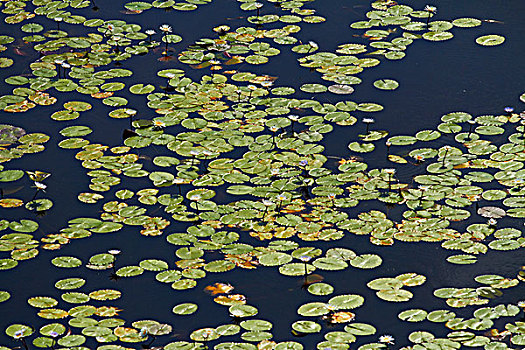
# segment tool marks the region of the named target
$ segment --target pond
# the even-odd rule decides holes
[[[366,1],[202,0],[172,1],[35,0],[0,2],[4,21],[0,38],[1,109],[0,126],[0,330],[0,349],[239,349],[479,349],[495,350],[525,346],[523,236],[525,209],[525,95],[520,77],[525,76],[523,1],[452,1],[399,3],[391,0]]]

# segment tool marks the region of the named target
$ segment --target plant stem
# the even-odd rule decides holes
[[[447,148],[443,157],[442,167],[445,167],[445,162],[448,151],[448,148]]]
[[[28,350],[28,347],[26,342],[24,338],[20,338],[21,341],[23,345],[25,350]]]
[[[306,261],[304,264],[305,269],[304,274],[304,284],[307,285],[308,283],[308,265]]]

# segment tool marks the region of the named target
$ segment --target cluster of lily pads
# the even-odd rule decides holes
[[[239,1],[241,10],[251,13],[242,27],[223,25],[213,28],[214,37],[201,39],[174,54],[169,48],[183,39],[167,24],[160,25],[161,38],[156,31],[119,19],[89,18],[98,7],[93,1],[34,0],[1,2],[5,22],[20,30],[35,59],[25,72],[4,78],[13,91],[0,98],[0,106],[8,117],[0,127],[0,207],[20,212],[18,220],[0,220],[0,270],[9,270],[29,259],[37,258],[41,249],[55,251],[51,264],[77,273],[53,283],[61,297],[35,295],[27,300],[41,325],[37,330],[31,321],[10,324],[5,331],[15,342],[10,347],[123,349],[140,343],[148,349],[162,342],[163,349],[304,349],[300,339],[273,340],[271,321],[256,318],[258,307],[246,303],[250,296],[232,293],[234,287],[227,283],[206,284],[209,276],[238,268],[249,270],[273,268],[286,277],[301,279],[311,301],[297,307],[300,318],[290,325],[290,338],[322,333],[317,349],[348,349],[355,341],[361,350],[388,348],[395,338],[378,334],[375,326],[361,321],[358,307],[374,300],[339,288],[313,273],[378,268],[384,262],[376,250],[399,242],[430,242],[460,253],[447,257],[446,262],[459,265],[477,263],[489,250],[506,251],[524,248],[520,219],[525,218],[525,116],[508,107],[498,115],[473,116],[465,111],[445,114],[435,130],[422,130],[413,135],[389,135],[388,131],[375,129],[370,114],[384,109],[379,103],[346,99],[364,81],[356,75],[389,60],[403,59],[408,45],[452,39],[455,28],[473,28],[490,24],[478,19],[430,20],[439,14],[433,6],[417,9],[389,0],[373,1],[366,20],[351,23],[349,31],[356,39],[339,45],[335,52],[322,51],[318,43],[301,38],[302,27],[326,21],[304,1]],[[414,349],[458,349],[464,346],[497,350],[525,344],[525,323],[515,319],[524,303],[486,305],[525,279],[522,269],[516,276],[478,275],[470,286],[437,288],[433,295],[454,310],[484,304],[467,317],[449,309],[428,310],[413,308],[398,313],[401,321],[443,323],[448,333],[441,338],[427,331],[416,330],[400,342]],[[165,283],[175,292],[194,288],[209,291],[216,303],[227,307],[231,323],[189,330],[189,338],[174,341],[168,337],[179,320],[201,311],[195,302],[171,305],[175,320],[125,320],[119,308],[109,303],[127,292],[114,289],[85,290],[86,279],[77,275],[86,270],[112,270],[111,279],[142,278],[162,289]],[[93,215],[63,221],[61,229],[37,237],[38,217],[53,209],[52,198],[41,198],[54,169],[19,169],[8,162],[43,151],[50,140],[58,140],[61,156],[79,161],[91,183],[74,194],[80,203],[93,206]],[[161,249],[174,250],[175,262],[149,257],[124,266],[118,264],[119,249],[100,252],[86,260],[59,254],[63,246],[91,236],[122,231],[150,237],[165,236]],[[249,69],[276,61],[282,49],[296,53],[298,65],[323,74],[298,87],[277,86],[277,77]],[[424,284],[428,277],[414,272],[404,272],[396,276],[375,278],[366,284],[383,302],[408,302],[414,294],[406,289]],[[112,146],[97,142],[97,128],[88,122],[98,102],[110,109],[107,116],[122,121],[123,139]],[[348,150],[336,156],[325,154],[324,136],[335,129],[354,126],[361,117],[367,130],[348,143]],[[129,2],[124,5],[126,16],[162,9],[193,10],[211,0],[178,1]],[[52,121],[64,124],[56,136],[13,125],[12,113],[48,114]],[[129,60],[150,60],[164,65],[149,82],[131,82],[133,70],[122,67]],[[359,156],[382,151],[392,168],[375,168]],[[335,242],[353,234],[372,244],[367,252]],[[32,199],[23,199],[3,188],[31,185],[36,189]],[[476,43],[487,47],[502,44],[505,38],[497,34],[477,37]],[[395,90],[400,83],[387,77],[370,83],[380,90]],[[0,50],[7,51],[19,37],[2,34]],[[509,318],[502,329],[491,328],[498,318]],[[140,99],[148,106],[149,120],[138,109]],[[0,68],[14,65],[10,57],[0,57]],[[10,291],[0,291],[0,302],[10,302]],[[47,112],[66,95],[63,109]],[[296,87],[313,98],[300,99]],[[126,89],[135,96],[133,101],[122,96]],[[389,208],[399,208],[400,216],[390,215]],[[416,174],[408,182],[404,173]]]

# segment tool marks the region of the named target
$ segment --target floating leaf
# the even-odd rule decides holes
[[[364,254],[358,256],[354,259],[350,261],[350,264],[354,267],[365,269],[371,269],[377,267],[382,264],[382,260],[378,255],[372,254]]]
[[[382,299],[388,301],[398,302],[402,302],[410,300],[413,296],[414,295],[410,292],[405,290],[399,289],[393,289],[389,290],[381,290],[377,292],[376,293],[377,296]]]
[[[372,335],[376,333],[376,328],[373,326],[368,324],[362,323],[352,323],[350,324],[345,326],[344,331],[357,336],[359,336]]]
[[[420,322],[426,319],[428,314],[425,310],[419,309],[410,309],[404,311],[400,313],[399,314],[398,316],[401,320],[411,322]]]
[[[117,270],[116,274],[119,276],[124,277],[132,277],[140,275],[144,272],[143,268],[139,266],[127,266],[121,268]]]
[[[292,324],[292,329],[298,332],[303,333],[317,333],[321,331],[321,325],[315,322],[311,321],[297,321]]]
[[[452,21],[452,23],[453,25],[458,27],[465,28],[480,26],[482,22],[481,21],[481,20],[474,18],[459,18]]]
[[[80,278],[66,278],[68,279],[63,279],[56,282],[55,285],[56,288],[63,290],[77,289],[84,285],[86,281],[84,279]]]
[[[0,303],[3,302],[7,301],[11,296],[11,294],[9,292],[5,291],[0,291]]]
[[[486,35],[476,38],[476,43],[483,46],[494,46],[502,44],[505,40],[505,37],[499,35],[493,34],[489,35]]]
[[[174,307],[173,306],[172,312],[179,315],[187,315],[195,313],[199,307],[195,304],[191,303],[181,303],[183,304],[179,304]]]
[[[477,262],[477,257],[473,255],[460,254],[458,255],[449,256],[446,260],[451,263],[456,264],[472,264]]]
[[[374,81],[373,85],[377,88],[383,90],[396,90],[399,85],[400,84],[396,81],[391,79],[382,79]]]
[[[315,295],[328,295],[333,293],[334,289],[331,285],[324,283],[314,283],[309,286],[307,290],[312,294]]]
[[[60,256],[62,257],[57,257],[51,260],[52,264],[58,267],[67,268],[73,268],[81,266],[82,264],[81,260],[75,257],[67,256]]]
[[[38,308],[50,308],[55,306],[59,303],[56,299],[49,297],[33,297],[28,299],[28,303],[32,306]]]
[[[234,317],[246,317],[255,316],[258,312],[257,308],[254,307],[249,305],[233,305],[229,307],[229,313]]]

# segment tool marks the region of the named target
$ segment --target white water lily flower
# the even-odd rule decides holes
[[[18,339],[22,338],[24,335],[24,330],[22,330],[24,329],[16,331],[13,335],[13,338]]]
[[[383,169],[383,170],[386,174],[393,175],[395,174],[396,170],[397,169],[390,168],[386,168],[388,169]]]
[[[326,304],[325,305],[325,306],[328,310],[333,311],[338,309],[338,307],[332,304],[328,303]]]
[[[148,332],[148,329],[146,327],[142,327],[144,328],[141,328],[139,335],[139,337],[143,338],[147,336]]]
[[[424,11],[431,12],[431,13],[435,13],[437,10],[438,9],[434,6],[428,5],[426,5],[424,9]]]
[[[389,344],[393,345],[395,340],[393,336],[389,335],[383,335],[379,337],[379,342],[387,344]]]
[[[35,186],[34,187],[38,190],[40,190],[44,191],[47,187],[48,186],[43,183],[35,181],[34,184]]]
[[[154,120],[153,123],[154,126],[159,127],[161,128],[166,126],[166,125],[163,121],[159,120]]]
[[[167,24],[164,24],[160,26],[159,29],[165,33],[170,33],[172,32],[172,28],[171,26]]]
[[[271,200],[265,199],[262,200],[263,205],[268,206],[270,206],[274,204]]]
[[[200,201],[198,200],[202,199],[201,195],[195,194],[193,196],[192,194],[189,198],[189,200],[196,201]]]

